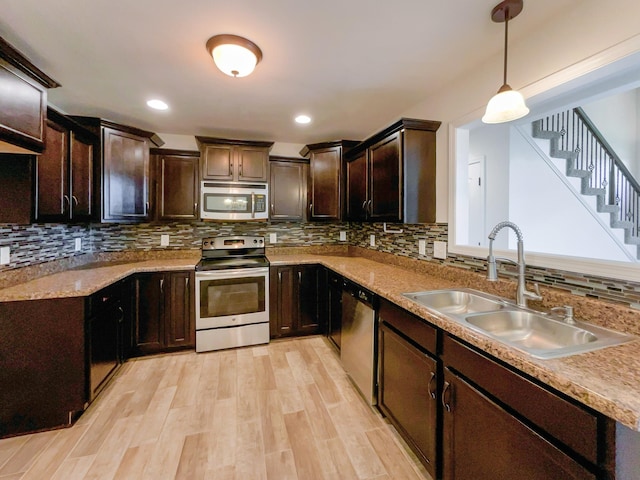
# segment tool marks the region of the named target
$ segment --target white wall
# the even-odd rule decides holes
[[[606,97],[584,105],[583,109],[635,178],[639,179],[640,167],[637,148],[639,123],[638,98],[637,88],[628,91]]]
[[[163,133],[159,133],[160,138],[165,142],[162,148],[172,149],[195,150],[199,149],[194,135],[180,135]],[[299,153],[305,145],[280,142],[276,142],[271,150],[270,155],[276,156],[293,157],[301,158]]]

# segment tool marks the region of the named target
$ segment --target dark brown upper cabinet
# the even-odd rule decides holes
[[[283,157],[271,157],[270,164],[269,196],[270,206],[269,220],[295,221],[302,222],[306,220],[307,189],[307,177],[308,161],[301,159],[295,159]]]
[[[333,221],[342,221],[344,212],[345,186],[346,176],[344,166],[343,155],[360,142],[347,140],[340,141],[311,144],[304,147],[300,154],[304,157],[309,157],[308,206],[309,213],[308,219],[319,221],[324,220]]]
[[[60,86],[57,82],[49,77],[36,67],[19,52],[0,37],[0,153],[40,153],[44,150],[46,110],[47,102],[47,89]]]
[[[162,221],[193,221],[199,218],[198,204],[199,200],[199,165],[200,155],[199,151],[160,149],[150,149],[151,157],[154,174],[152,179],[155,195],[151,202],[155,205],[155,219]]]
[[[374,221],[416,223],[435,223],[436,201],[436,132],[442,122],[420,120],[403,118],[386,129],[371,137],[349,151],[346,156],[347,164],[347,219],[354,221]]]
[[[96,168],[96,184],[101,186],[100,205],[100,221],[105,222],[138,222],[147,221],[152,218],[152,207],[150,197],[150,175],[151,169],[149,155],[150,145],[163,146],[162,140],[154,133],[92,117],[75,117],[71,117],[101,137],[100,168]]]
[[[273,145],[273,142],[246,141],[196,136],[201,152],[201,180],[256,182],[268,182],[268,168],[269,152]]]
[[[95,201],[94,196],[94,162],[95,152],[99,147],[99,138],[74,121],[49,107],[47,117],[45,148],[42,154],[37,157],[35,221],[42,222],[86,221],[93,219]]]

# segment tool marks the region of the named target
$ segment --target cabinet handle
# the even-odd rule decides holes
[[[301,279],[302,274],[301,271],[298,271],[298,280],[300,285],[302,282],[302,277]]]
[[[432,388],[433,381],[435,380],[436,376],[435,372],[431,371],[433,372],[430,372],[430,378],[428,384],[428,390],[429,394],[432,399],[436,399],[437,395],[436,391]]]
[[[366,213],[366,210],[367,200],[365,200],[362,205],[362,211],[363,209]]]
[[[122,307],[120,306],[118,306],[117,309],[119,313],[118,322],[119,323],[123,323],[124,319],[124,311]]]
[[[450,387],[450,383],[445,381],[444,386],[441,397],[441,401],[443,406],[447,412],[451,412],[451,406],[449,402],[450,399],[445,399],[445,397]]]
[[[275,211],[273,202],[271,205],[271,215],[274,215],[274,211]]]
[[[73,196],[71,197],[73,201],[75,206],[78,206],[79,202],[76,196],[75,195],[71,195]]]
[[[196,212],[197,214],[198,210],[198,204],[196,201],[194,204],[194,212]]]
[[[187,277],[189,276],[185,277],[185,287],[187,287],[188,289],[189,283],[189,277]]]
[[[164,292],[164,279],[160,279],[160,290],[163,295]]]
[[[280,272],[278,272],[278,282],[281,283],[282,277],[282,273]]]
[[[69,197],[66,195],[63,196],[64,201],[63,206],[63,213],[67,210],[67,206],[69,209],[71,206]]]
[[[243,174],[243,161],[240,161],[239,168],[239,176],[240,178]]]
[[[309,206],[309,214],[312,215],[313,213],[313,203],[310,203]]]
[[[372,200],[368,200],[368,213],[370,217],[372,214]]]
[[[228,175],[231,177],[233,176],[233,163],[231,159],[229,161]]]
[[[147,201],[145,204],[146,208],[146,212],[144,213],[148,213],[150,209],[150,202]]]

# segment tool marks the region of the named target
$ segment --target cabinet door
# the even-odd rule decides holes
[[[63,221],[68,218],[70,205],[68,175],[68,146],[69,130],[49,120],[46,124],[45,150],[37,159],[37,200],[36,217],[38,221]]]
[[[444,479],[510,480],[516,478],[525,478],[529,480],[568,479],[580,480],[597,478],[597,476],[580,465],[507,412],[471,385],[446,368],[442,393],[443,413],[443,453]]]
[[[294,333],[294,316],[297,312],[297,303],[295,300],[295,286],[294,279],[296,275],[292,266],[277,266],[270,269],[270,329],[272,338],[290,335]]]
[[[310,181],[309,192],[310,220],[342,220],[342,215],[343,179],[341,173],[342,151],[342,147],[334,147],[316,151],[312,151],[310,157],[310,171],[309,175]]]
[[[366,220],[367,216],[368,201],[367,188],[368,184],[367,177],[367,157],[366,152],[363,152],[347,163],[347,220],[358,221]]]
[[[165,347],[165,331],[164,327],[165,307],[165,289],[169,288],[167,275],[163,273],[153,273],[151,274],[139,274],[134,277],[134,350],[136,354],[158,353]]]
[[[82,137],[71,131],[70,140],[70,158],[69,163],[71,171],[71,219],[78,220],[82,219],[87,220],[91,219],[93,212],[93,204],[94,152],[95,146],[93,142]]]
[[[321,273],[321,267],[317,265],[309,265],[307,266],[297,266],[296,272],[297,292],[296,298],[298,303],[297,322],[295,325],[296,334],[301,335],[314,334],[321,333],[323,329],[320,320],[320,313],[319,290],[320,284],[319,280]]]
[[[230,145],[206,145],[202,153],[202,180],[225,180],[229,181],[234,180],[234,147]]]
[[[415,347],[383,323],[380,327],[379,334],[380,372],[379,405],[384,414],[389,417],[402,435],[413,448],[429,472],[431,476],[436,477],[437,408],[438,362]]]
[[[268,149],[263,147],[239,146],[235,148],[237,168],[237,181],[255,181],[264,182],[268,181]]]
[[[198,174],[199,162],[199,157],[193,157],[178,155],[163,155],[159,157],[157,192],[158,220],[195,220],[199,218],[198,206],[199,196]]]
[[[195,309],[193,285],[194,279],[194,272],[175,272],[170,274],[170,297],[166,300],[170,303],[169,316],[166,320],[165,326],[167,333],[166,343],[167,347],[189,347],[195,345],[195,320],[194,315]]]
[[[397,132],[369,148],[369,177],[370,181],[369,196],[371,202],[369,210],[369,216],[371,220],[388,221],[402,221],[402,169],[401,132]]]
[[[147,220],[149,209],[149,151],[147,139],[110,128],[104,127],[103,132],[103,220],[107,221],[120,220]]]
[[[294,162],[270,161],[270,178],[269,185],[271,206],[270,204],[270,220],[279,220],[296,221],[301,222],[305,220],[306,200],[306,179],[307,175],[306,164]]]

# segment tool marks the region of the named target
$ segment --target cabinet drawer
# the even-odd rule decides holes
[[[451,368],[542,429],[593,463],[599,463],[598,452],[598,437],[600,432],[598,416],[562,398],[479,353],[448,336],[444,335],[442,356],[445,365]]]
[[[393,327],[424,349],[433,354],[436,354],[437,338],[437,329],[419,318],[383,299],[380,300],[379,316],[380,320]]]

